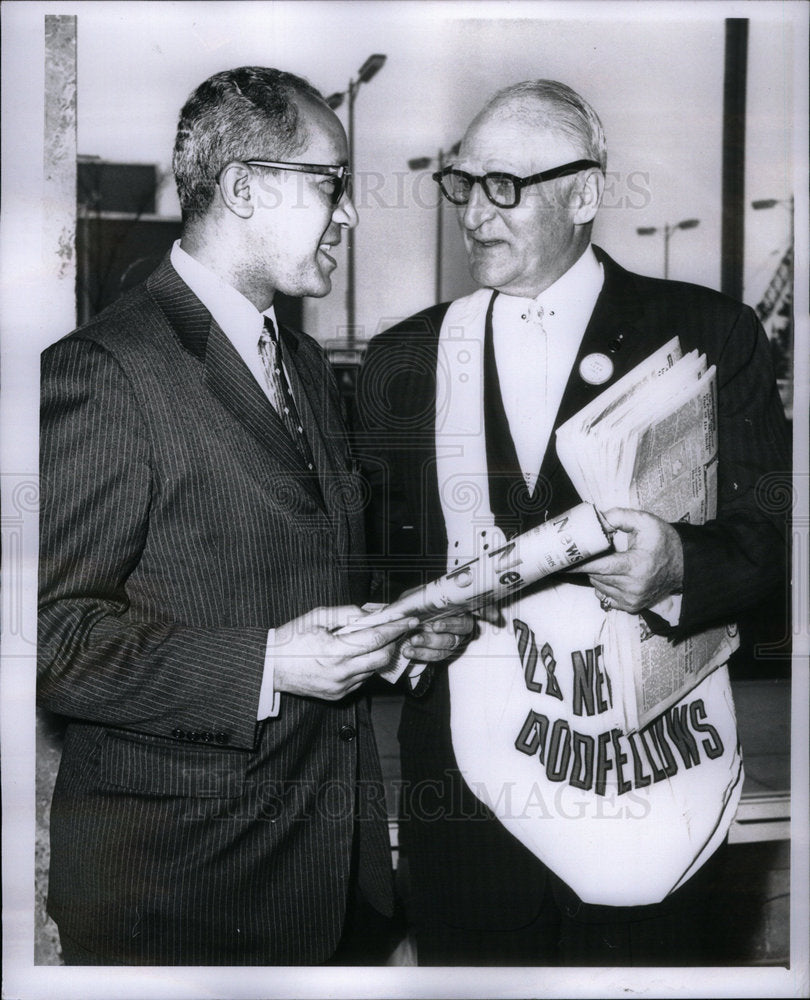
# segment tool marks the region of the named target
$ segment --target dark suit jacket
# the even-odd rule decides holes
[[[705,526],[676,525],[684,546],[684,580],[681,622],[676,634],[684,634],[714,622],[733,620],[786,581],[786,518],[784,498],[790,482],[790,461],[786,425],[773,376],[769,348],[760,324],[751,309],[706,288],[630,274],[597,249],[606,277],[566,387],[555,422],[557,427],[674,335],[679,337],[684,353],[697,347],[718,370],[718,518]],[[439,497],[435,453],[435,374],[439,333],[448,303],[424,311],[376,337],[369,346],[359,389],[360,430],[357,445],[376,489],[369,546],[392,591],[445,572],[447,543]],[[464,926],[522,926],[538,909],[544,885],[540,865],[496,823],[419,823],[418,810],[412,810],[412,847],[424,859],[424,882],[433,886],[424,903],[441,917]],[[406,701],[400,732],[404,772],[415,785],[456,770],[449,735],[449,698],[446,673],[439,672],[425,697]],[[540,470],[548,516],[553,516],[581,501],[559,461],[552,436]],[[592,352],[606,353],[615,365],[610,383],[589,386],[578,374],[579,361]],[[450,794],[465,797],[454,777]],[[410,859],[419,881],[422,862]],[[442,806],[448,814],[457,808],[449,800]]]
[[[319,348],[306,335],[283,331],[294,387],[319,473],[309,475],[280,420],[230,342],[166,260],[148,281],[90,323],[45,351],[42,364],[39,697],[45,707],[70,718],[51,814],[50,910],[65,935],[126,964],[298,964],[322,961],[331,954],[341,931],[354,843],[357,873],[368,899],[385,913],[391,910],[390,858],[379,768],[366,702],[355,698],[333,703],[282,694],[280,717],[256,722],[267,631],[313,608],[363,599],[361,497],[349,460],[336,386]]]

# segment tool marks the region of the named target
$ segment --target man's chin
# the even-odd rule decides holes
[[[332,291],[332,284],[330,279],[326,279],[324,286],[320,286],[318,290],[309,291],[306,293],[307,297],[316,298],[322,298],[327,296]]]
[[[314,280],[309,283],[303,282],[297,285],[294,291],[286,291],[282,288],[279,289],[280,292],[292,298],[322,298],[328,295],[332,290],[332,284],[331,279],[327,276],[321,275],[318,280]]]
[[[490,287],[495,288],[505,280],[503,273],[496,268],[477,261],[470,261],[468,264],[470,274],[475,283],[482,287]]]

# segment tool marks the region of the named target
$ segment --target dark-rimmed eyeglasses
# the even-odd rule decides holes
[[[310,164],[281,161],[251,160],[241,161],[248,165],[268,167],[273,169],[306,173],[328,176],[334,180],[334,187],[328,192],[330,201],[333,206],[337,206],[345,194],[351,195],[351,171],[347,165]]]
[[[581,159],[525,177],[520,177],[504,172],[493,172],[482,175],[473,175],[453,167],[448,167],[433,174],[432,179],[438,183],[443,195],[454,205],[466,205],[469,201],[473,187],[477,182],[481,185],[488,200],[498,208],[515,208],[520,202],[522,189],[527,186],[573,174],[590,167],[600,167],[599,162],[588,159]]]

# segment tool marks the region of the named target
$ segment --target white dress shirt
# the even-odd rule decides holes
[[[603,284],[603,270],[590,245],[573,266],[553,284],[533,299],[502,294],[496,299],[493,310],[493,344],[503,403],[522,472],[530,494],[534,490],[543,456],[552,433],[557,412],[584,333]]]

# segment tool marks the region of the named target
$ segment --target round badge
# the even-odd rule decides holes
[[[591,385],[600,385],[606,382],[612,377],[614,370],[613,363],[609,357],[602,353],[592,353],[583,358],[579,366],[579,374],[585,382]]]

